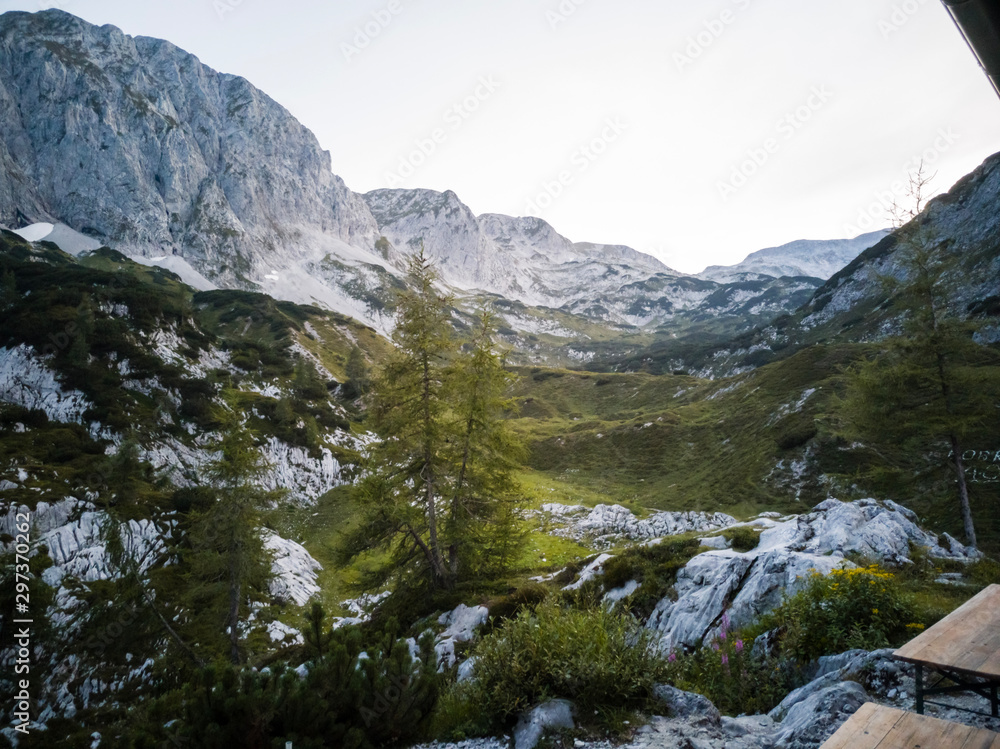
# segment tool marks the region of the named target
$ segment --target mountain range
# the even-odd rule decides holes
[[[330,153],[286,109],[242,78],[216,72],[166,40],[129,36],[112,26],[95,26],[58,9],[37,13],[11,12],[0,16],[0,224],[65,242],[70,251],[108,245],[145,263],[168,268],[199,288],[233,288],[262,291],[280,299],[321,306],[356,318],[386,333],[391,327],[392,291],[405,276],[405,258],[422,245],[465,308],[487,299],[498,301],[514,346],[540,359],[571,360],[593,356],[593,341],[622,336],[676,335],[695,330],[721,335],[744,332],[801,306],[826,278],[882,237],[878,233],[836,242],[800,242],[755,254],[734,268],[710,268],[696,277],[675,272],[653,257],[624,246],[571,242],[541,219],[474,213],[451,191],[379,190],[359,196],[332,172]],[[49,223],[58,233],[44,234]]]

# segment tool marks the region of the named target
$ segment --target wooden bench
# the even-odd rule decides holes
[[[821,749],[1000,749],[1000,734],[990,731],[884,706],[869,702],[864,704],[841,728],[822,745]]]
[[[916,711],[923,715],[925,696],[957,692],[975,692],[990,702],[992,717],[1000,717],[1000,700],[997,695],[1000,684],[1000,585],[989,586],[943,619],[896,651],[894,658],[915,664]],[[929,687],[924,682],[924,670],[934,670],[944,678]],[[938,686],[946,678],[953,683],[945,686]]]

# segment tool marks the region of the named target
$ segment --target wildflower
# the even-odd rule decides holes
[[[737,639],[735,645],[735,649],[737,653],[742,652],[744,645],[743,641],[741,639]]]
[[[677,658],[676,653],[672,651],[671,651],[668,656],[667,660],[671,663],[676,662]]]
[[[721,661],[722,665],[727,666],[729,661],[728,656],[727,654],[723,653],[721,657]]]
[[[879,612],[877,608],[873,608],[872,611],[873,614],[877,615]]]
[[[712,643],[712,647],[714,651],[718,652],[719,650],[719,643],[716,641]]]
[[[719,634],[719,638],[721,641],[725,641],[727,633],[725,628],[723,628]]]
[[[722,622],[722,629],[724,633],[729,627],[731,622],[727,612],[723,612],[722,617],[721,624]]]

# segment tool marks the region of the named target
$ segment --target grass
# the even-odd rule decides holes
[[[720,511],[748,519],[763,511],[802,513],[830,495],[847,501],[867,496],[893,499],[917,512],[929,529],[963,537],[943,459],[934,446],[911,458],[910,466],[890,475],[877,470],[881,460],[876,452],[845,443],[837,436],[835,395],[840,391],[839,371],[869,350],[860,344],[813,346],[751,372],[715,382],[684,375],[654,375],[646,373],[597,373],[520,367],[516,392],[518,411],[510,416],[515,429],[531,448],[524,481],[554,501],[572,504],[618,503],[634,509]],[[972,487],[972,502],[981,548],[992,554],[1000,553],[1000,515],[992,511],[1000,497],[1000,485],[981,482]],[[990,422],[969,439],[982,452],[1000,442],[998,423]]]

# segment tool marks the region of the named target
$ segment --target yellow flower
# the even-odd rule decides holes
[[[873,608],[872,611],[872,613],[876,615],[879,613],[877,608]]]

